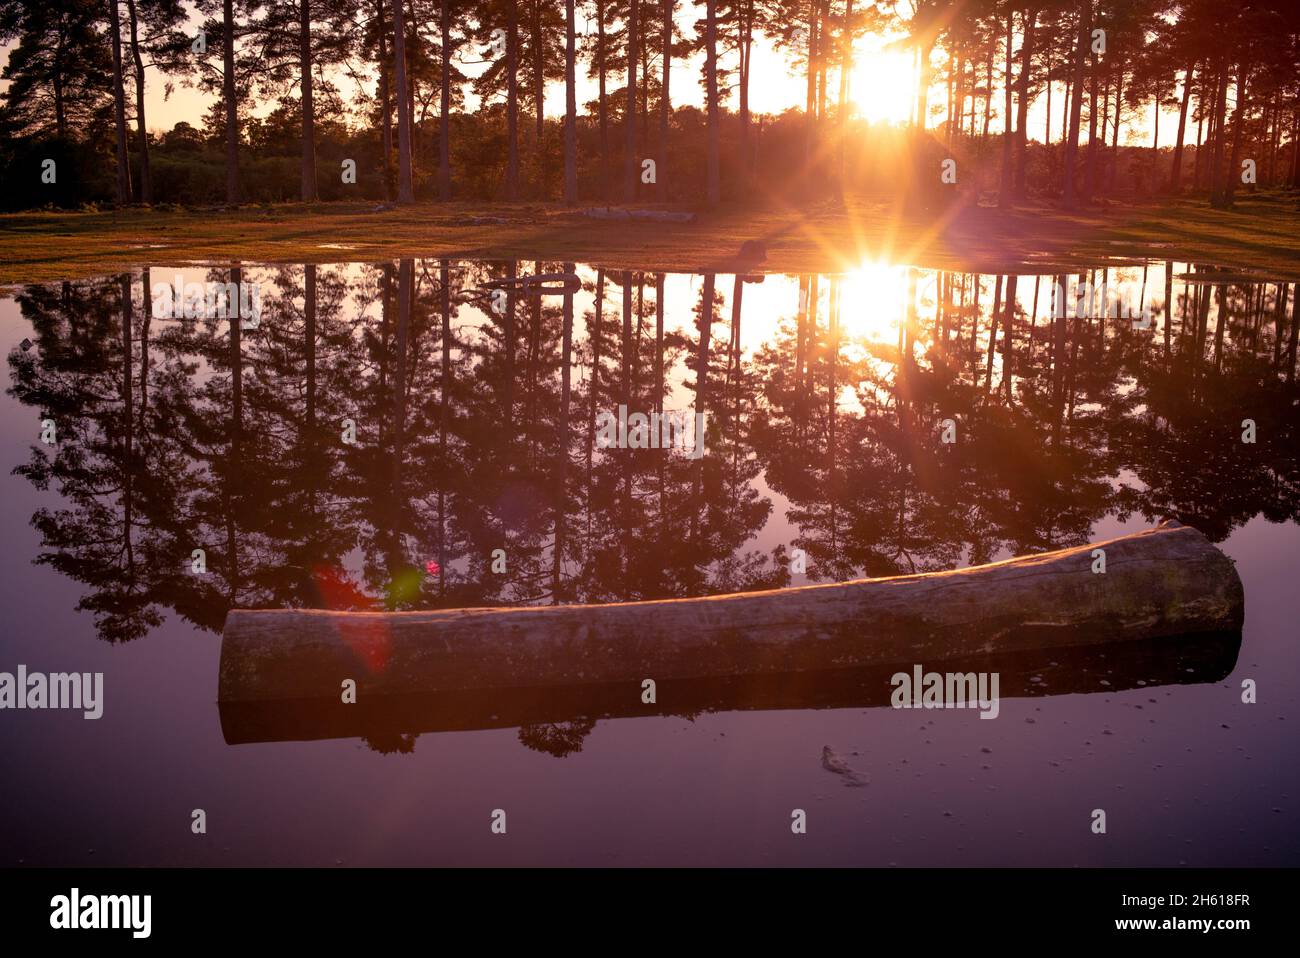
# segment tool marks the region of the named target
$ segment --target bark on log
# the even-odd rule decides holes
[[[310,610],[231,610],[225,622],[218,695],[222,702],[338,697],[343,679],[355,679],[359,695],[406,694],[781,673],[905,662],[931,665],[961,657],[1149,639],[1163,636],[1240,630],[1244,614],[1243,589],[1232,562],[1195,529],[1170,523],[1108,541],[961,570],[703,598],[611,604],[387,613]],[[1105,574],[1094,573],[1093,549],[1105,551]]]

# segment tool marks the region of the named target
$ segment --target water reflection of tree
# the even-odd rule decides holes
[[[252,329],[219,318],[175,319],[152,316],[149,274],[23,289],[17,300],[38,348],[10,354],[11,392],[38,419],[55,419],[59,444],[34,448],[17,472],[63,499],[32,517],[44,544],[37,558],[89,587],[81,602],[112,642],[143,636],[167,609],[214,631],[231,605],[419,608],[652,598],[784,585],[789,548],[804,549],[815,580],[925,571],[1084,541],[1102,516],[1179,517],[1219,540],[1255,515],[1294,520],[1298,508],[1294,291],[1285,284],[1249,284],[1203,269],[1145,277],[1156,328],[1137,331],[1113,317],[1049,318],[1050,284],[1107,281],[1102,270],[1063,278],[911,273],[901,315],[878,316],[876,302],[849,302],[841,277],[806,276],[772,340],[741,354],[745,307],[780,283],[733,276],[694,277],[688,316],[668,314],[662,274],[586,270],[582,292],[540,294],[518,278],[575,267],[551,262],[470,263],[406,260],[363,267],[220,268],[208,279],[262,284],[262,320]],[[707,455],[693,461],[679,450],[594,448],[597,414],[671,409],[677,395],[708,414]],[[753,542],[774,509],[769,489],[786,502],[791,539],[764,553]],[[208,574],[190,573],[194,548],[207,551]],[[1241,443],[1242,419],[1255,420],[1258,442]],[[342,442],[345,419],[356,424],[356,444]],[[506,571],[493,571],[495,549],[505,550]],[[958,442],[939,441],[949,419]]]

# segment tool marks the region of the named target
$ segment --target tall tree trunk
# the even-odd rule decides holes
[[[819,10],[817,0],[809,0],[809,24],[806,55],[807,62],[806,97],[804,123],[804,143],[805,163],[811,161],[816,129],[815,119],[816,97],[816,51],[819,22]]]
[[[662,77],[661,86],[659,144],[659,158],[656,171],[656,193],[660,202],[666,202],[668,198],[667,177],[671,107],[670,90],[671,62],[671,48],[673,33],[674,0],[662,0],[663,13]]]
[[[566,112],[564,128],[564,201],[568,204],[575,204],[577,199],[576,140],[576,45],[575,0],[566,0]],[[568,317],[571,322],[572,304],[571,296],[566,294],[565,303]],[[566,366],[566,385],[568,371]]]
[[[239,204],[241,197],[240,180],[238,163],[239,125],[236,97],[234,42],[235,21],[233,9],[233,0],[223,0],[223,96],[226,118],[226,185],[227,203],[231,205]]]
[[[842,198],[846,173],[846,142],[849,114],[849,79],[852,72],[854,61],[852,49],[852,23],[854,0],[846,0],[841,39],[840,79],[838,101],[838,124],[839,128],[838,143],[839,168],[838,173],[838,180]],[[951,85],[950,83],[949,106],[950,118],[947,127],[947,135],[950,143],[952,134],[951,111]]]
[[[991,103],[993,95],[993,70],[996,57],[996,33],[991,29],[988,49],[986,67],[986,94],[984,100],[984,113],[981,140],[988,140],[991,115]],[[919,66],[919,49],[918,51],[918,68]],[[920,123],[917,119],[913,123]],[[920,97],[919,91],[916,96]]]
[[[63,74],[63,63],[66,47],[64,32],[60,30],[53,59],[56,66],[53,71],[52,80],[53,95],[57,136],[61,139],[66,139],[68,133],[67,124]]]
[[[707,201],[710,206],[717,206],[721,198],[720,171],[720,140],[716,42],[717,34],[716,0],[706,0],[706,29],[705,33],[706,55],[707,157]]]
[[[531,11],[531,51],[533,58],[533,96],[535,111],[535,129],[534,134],[538,173],[540,182],[545,183],[543,168],[546,156],[544,146],[545,122],[544,104],[545,68],[543,41],[541,33],[541,11],[544,0],[533,0]]]
[[[1051,109],[1052,89],[1053,85],[1051,67],[1051,45],[1049,41],[1046,49],[1044,69],[1045,73],[1045,93],[1044,134],[1044,146],[1049,148],[1052,144],[1051,133],[1051,119],[1052,113]]]
[[[1012,103],[1012,71],[1013,11],[1008,9],[1006,17],[1005,44],[1004,111],[1003,115],[1004,129],[1002,140],[1002,150],[998,206],[1005,208],[1010,206],[1013,179],[1012,162],[1012,145],[1015,135],[1013,128]]]
[[[1114,124],[1112,131],[1111,159],[1107,184],[1107,193],[1112,194],[1115,189],[1118,164],[1118,140],[1122,109],[1124,81],[1124,73],[1121,66],[1116,79],[1116,87],[1114,100],[1115,108]],[[1104,130],[1103,132],[1103,146],[1104,144]]]
[[[406,65],[405,0],[393,0],[393,18],[396,98],[398,109],[398,164],[399,170],[398,203],[414,203],[412,159],[412,112],[407,92],[409,88]]]
[[[610,164],[610,148],[608,124],[607,91],[607,61],[606,6],[604,0],[596,0],[597,24],[597,45],[596,54],[598,77],[598,117],[601,148],[601,197],[607,201],[610,197],[611,187]]]
[[[1097,183],[1099,90],[1100,74],[1098,53],[1093,52],[1091,56],[1091,63],[1089,87],[1089,135],[1086,159],[1086,168],[1084,194],[1090,198],[1095,194]]]
[[[113,71],[113,92],[116,151],[116,197],[119,205],[133,202],[128,146],[128,134],[125,113],[125,80],[122,59],[119,0],[109,0]]]
[[[383,153],[383,175],[385,199],[391,201],[394,195],[394,184],[392,166],[393,134],[392,125],[392,100],[390,74],[391,64],[388,49],[385,9],[386,0],[377,0],[379,76],[381,119],[381,146]]]
[[[302,154],[301,181],[303,202],[311,202],[317,199],[316,169],[314,146],[314,101],[313,92],[311,30],[311,0],[300,0],[299,41],[299,59],[301,90],[302,128]]]
[[[1227,64],[1221,70],[1217,87],[1214,111],[1212,117],[1214,124],[1210,166],[1210,198],[1212,206],[1221,206],[1223,202],[1223,173],[1224,121],[1226,114]]]
[[[1178,193],[1181,189],[1181,170],[1183,158],[1184,143],[1195,64],[1191,64],[1186,69],[1184,74],[1183,93],[1180,108],[1179,120],[1168,188],[1171,192]]]
[[[753,7],[755,0],[745,0],[739,12],[740,19],[738,45],[739,66],[740,74],[739,81],[740,143],[740,171],[747,181],[750,171],[750,147],[751,125],[750,98],[753,29]],[[852,0],[848,0],[851,7]]]
[[[639,0],[631,0],[627,28],[627,74],[624,126],[625,143],[624,148],[624,199],[627,204],[636,200],[638,170],[636,133],[637,79],[637,61],[639,45],[638,24]]]
[[[918,50],[918,83],[916,93],[916,126],[923,131],[927,128],[928,97],[928,91],[931,79],[930,56],[933,44],[933,40],[927,40]]]
[[[1193,167],[1192,186],[1194,190],[1199,189],[1202,181],[1203,159],[1203,130],[1205,118],[1205,70],[1203,69],[1198,77],[1197,110],[1198,116],[1197,120],[1196,147]]]
[[[1233,134],[1231,156],[1226,176],[1224,195],[1224,207],[1231,208],[1234,202],[1236,187],[1241,177],[1241,154],[1242,134],[1245,121],[1249,76],[1244,62],[1238,66],[1236,104],[1232,120]]]
[[[518,40],[517,8],[515,2],[508,2],[507,31],[507,129],[508,151],[505,188],[507,200],[514,202],[518,199],[519,161],[518,144],[518,95],[517,86]]]
[[[1088,45],[1091,27],[1091,0],[1086,1],[1081,11],[1079,31],[1075,45],[1073,70],[1070,83],[1073,93],[1069,97],[1069,127],[1065,142],[1063,178],[1063,204],[1068,209],[1076,205],[1076,171],[1081,112],[1084,56]]]
[[[451,200],[450,143],[450,133],[449,124],[450,106],[451,54],[452,50],[451,37],[451,12],[449,8],[449,0],[441,0],[440,16],[441,38],[441,79],[440,102],[439,147],[439,196],[443,202]]]
[[[1031,7],[1024,10],[1022,19],[1023,33],[1017,109],[1016,138],[1017,162],[1015,176],[1015,195],[1022,198],[1026,196],[1028,155],[1027,150],[1027,117],[1029,97],[1029,85],[1035,37],[1036,20],[1038,13],[1037,9]]]
[[[135,0],[127,0],[129,15],[131,48],[136,78],[135,89],[138,151],[140,156],[140,186],[138,198],[141,203],[148,204],[152,203],[152,191],[148,136],[146,126],[145,93],[145,70],[138,40],[138,20]],[[149,293],[146,288],[145,299],[149,299]]]
[[[827,85],[827,74],[831,53],[831,44],[828,36],[830,15],[830,6],[831,0],[822,0],[819,18],[822,25],[818,33],[817,56],[817,103],[816,114],[819,130],[826,117]]]
[[[1292,155],[1290,181],[1293,187],[1300,187],[1300,105],[1293,110],[1292,131]]]

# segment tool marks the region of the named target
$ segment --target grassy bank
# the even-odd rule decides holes
[[[104,274],[146,263],[160,267],[196,262],[329,262],[415,255],[429,257],[571,261],[621,268],[679,271],[736,269],[735,254],[746,239],[764,241],[768,257],[756,268],[776,272],[833,271],[878,258],[936,268],[997,272],[1048,272],[1098,266],[1112,259],[1168,258],[1222,266],[1272,278],[1300,279],[1300,219],[1295,194],[1242,196],[1233,211],[1217,211],[1198,200],[1114,206],[1071,214],[1039,205],[1006,212],[986,207],[969,208],[938,217],[901,214],[889,201],[853,200],[845,206],[828,203],[804,209],[726,210],[703,215],[694,223],[593,220],[557,205],[424,204],[387,210],[372,203],[296,204],[228,210],[123,210],[95,212],[36,212],[0,215],[0,284],[18,284]]]

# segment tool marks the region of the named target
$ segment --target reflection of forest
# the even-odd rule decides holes
[[[690,317],[666,316],[663,275],[583,270],[585,315],[576,316],[574,293],[538,296],[514,285],[497,311],[483,283],[541,272],[573,272],[573,264],[403,261],[397,264],[211,270],[210,280],[262,283],[261,324],[241,331],[224,320],[152,318],[150,271],[94,282],[26,287],[17,297],[38,348],[11,352],[12,396],[59,427],[57,447],[37,445],[18,472],[63,499],[32,517],[45,545],[39,559],[90,587],[81,602],[110,642],[140,637],[170,608],[205,629],[220,629],[227,607],[417,608],[654,598],[786,585],[790,548],[803,548],[814,580],[932,570],[1085,541],[1104,515],[1175,516],[1218,540],[1258,513],[1276,521],[1297,517],[1296,289],[1171,265],[1138,271],[1156,323],[1142,332],[1115,318],[1048,319],[1050,283],[1105,282],[1104,271],[1077,277],[995,277],[910,271],[904,317],[881,318],[898,336],[864,339],[855,333],[872,302],[849,302],[841,277],[801,276],[772,339],[742,354],[741,308],[772,289],[733,277],[698,277]],[[594,448],[595,415],[605,409],[661,410],[674,394],[709,412],[707,455],[693,462],[678,450]],[[754,541],[774,510],[768,491],[788,499],[792,540],[764,553]],[[206,551],[207,574],[191,573],[192,549]],[[1257,443],[1240,441],[1245,418],[1257,423]],[[957,443],[939,442],[945,419],[956,423]],[[344,419],[355,421],[356,443],[342,442]],[[493,572],[493,550],[504,550],[506,571]]]

